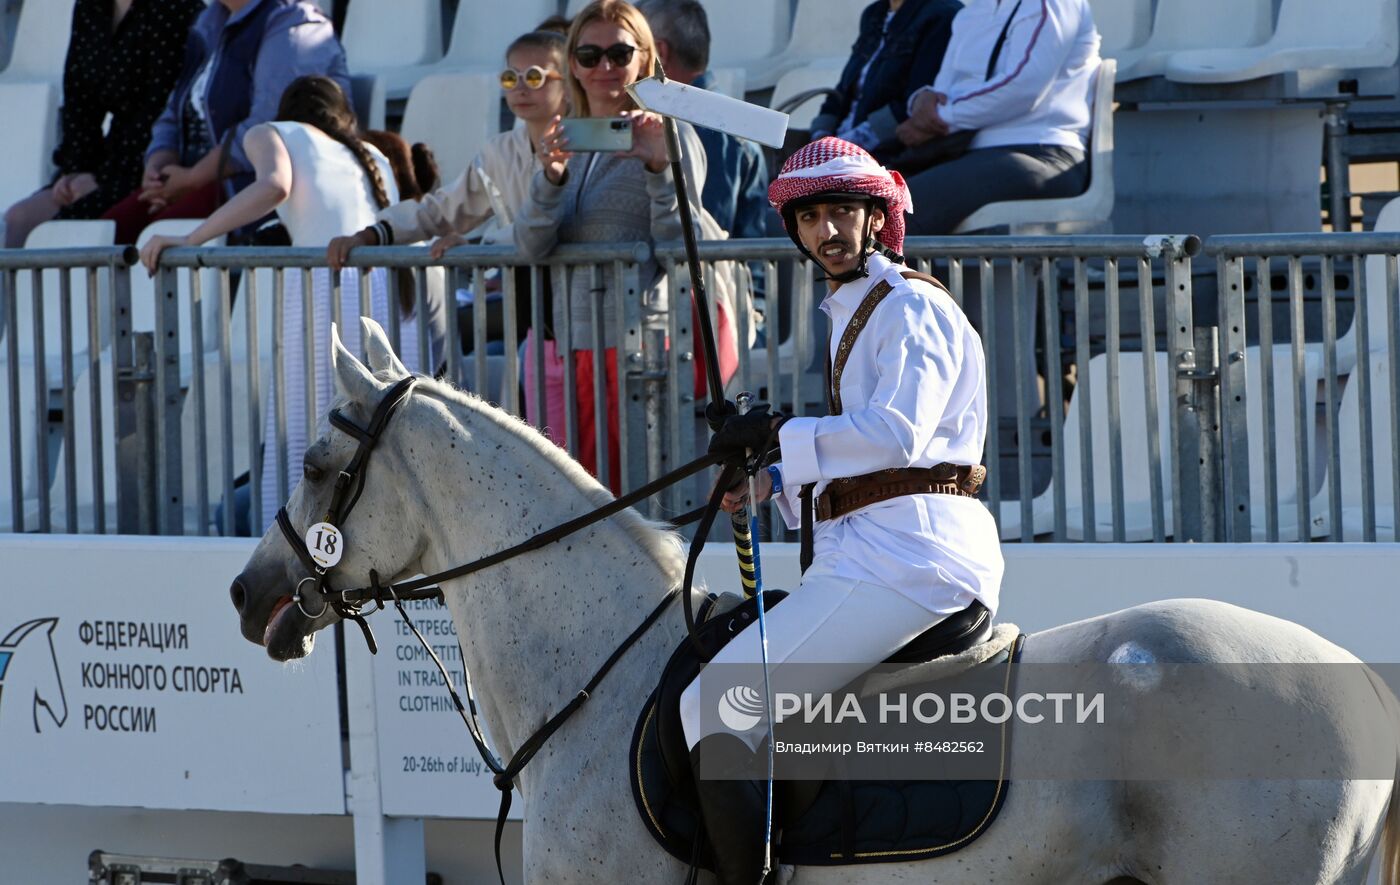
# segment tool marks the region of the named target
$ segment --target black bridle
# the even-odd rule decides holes
[[[698,559],[723,497],[738,471],[751,468],[739,459],[729,461],[709,453],[589,513],[539,533],[519,544],[453,568],[398,584],[381,584],[377,570],[370,569],[370,587],[337,590],[328,583],[332,566],[322,566],[313,557],[303,536],[297,534],[284,505],[277,513],[277,526],[309,573],[298,582],[292,600],[312,622],[331,610],[341,617],[358,623],[372,654],[378,647],[364,615],[385,607],[386,600],[393,602],[400,616],[438,668],[456,708],[502,796],[496,825],[495,848],[498,872],[504,885],[500,854],[504,825],[510,810],[515,779],[548,739],[586,702],[615,664],[661,617],[673,601],[682,597],[687,631],[694,638],[695,625],[690,592]],[[463,655],[465,704],[440,658],[418,630],[402,604],[403,600],[434,599],[446,603],[439,582],[470,574],[543,547],[601,521],[717,463],[724,465],[708,504],[670,521],[675,527],[699,520],[682,583],[671,590],[620,644],[574,697],[522,743],[508,762],[503,764],[488,746],[479,723],[470,674]],[[341,529],[363,492],[368,461],[394,414],[410,398],[420,377],[409,376],[396,383],[379,402],[367,428],[345,417],[338,409],[330,411],[330,424],[359,440],[355,455],[337,477],[324,522]],[[306,608],[308,598],[318,597],[322,606],[314,614]]]
[[[396,410],[409,399],[420,378],[410,375],[396,383],[379,402],[367,427],[363,427],[348,418],[337,409],[330,411],[329,423],[358,440],[358,446],[352,459],[336,478],[331,500],[323,521],[341,528],[363,492],[369,459]],[[356,622],[361,629],[371,653],[377,653],[377,644],[362,611],[371,600],[383,609],[382,593],[367,599],[350,590],[336,592],[329,584],[328,573],[331,567],[323,566],[314,559],[305,540],[293,527],[285,506],[278,509],[277,523],[292,549],[310,573],[297,583],[292,599],[305,617],[314,621],[330,610],[345,619]],[[441,598],[441,588],[433,587],[395,594],[396,599]],[[307,609],[308,597],[320,598],[320,610],[314,612]],[[378,586],[378,573],[371,571],[372,582]],[[309,592],[303,594],[302,587],[311,584]]]

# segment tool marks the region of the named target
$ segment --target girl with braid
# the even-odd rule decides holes
[[[256,179],[185,237],[153,237],[142,250],[141,262],[154,274],[164,248],[200,244],[259,219],[274,211],[288,230],[292,246],[323,248],[344,230],[372,224],[377,211],[398,201],[401,190],[389,159],[359,133],[356,118],[337,82],[322,76],[304,76],[292,82],[282,96],[276,120],[248,129],[242,144],[256,172]],[[271,523],[284,497],[278,494],[279,461],[285,471],[288,493],[300,476],[310,423],[326,412],[332,397],[329,345],[333,292],[330,269],[312,270],[312,313],[304,315],[300,270],[286,271],[280,324],[282,337],[286,452],[284,461],[277,451],[277,431],[271,396],[266,397],[262,482],[262,514],[255,514],[254,535]],[[388,329],[390,310],[397,310],[402,331],[399,356],[410,369],[432,371],[443,351],[447,316],[444,305],[429,292],[416,304],[413,288],[400,286],[398,302],[391,305],[387,277],[383,269],[370,270],[371,316]],[[340,269],[340,336],[351,352],[359,351],[359,270]],[[314,345],[315,403],[305,401],[303,380],[313,368],[303,365],[307,339]],[[416,330],[418,310],[427,310],[429,353],[423,353]],[[404,191],[418,192],[417,183],[404,182]],[[259,339],[270,341],[265,330]]]

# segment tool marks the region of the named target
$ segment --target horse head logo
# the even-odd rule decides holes
[[[21,624],[0,639],[0,703],[8,696],[12,703],[32,684],[32,715],[35,732],[42,732],[44,720],[51,720],[56,727],[63,727],[68,717],[68,708],[52,637],[59,620],[51,617],[35,619]],[[23,645],[24,655],[19,653]]]

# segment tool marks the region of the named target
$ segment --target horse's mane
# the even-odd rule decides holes
[[[452,406],[467,410],[478,420],[499,428],[530,447],[539,457],[554,468],[581,491],[592,506],[601,507],[615,500],[612,494],[561,448],[524,420],[492,405],[475,394],[460,389],[445,382],[424,378],[417,388]],[[684,570],[686,559],[682,537],[663,523],[645,518],[633,508],[627,508],[612,517],[642,549],[649,553],[668,576],[678,583]],[[398,379],[388,378],[391,383]]]

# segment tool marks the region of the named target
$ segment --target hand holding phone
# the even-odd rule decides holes
[[[552,119],[549,127],[542,136],[536,148],[536,152],[547,180],[556,185],[560,185],[567,169],[568,162],[572,155],[568,150],[567,140],[562,133],[562,116],[556,115]]]
[[[658,114],[634,110],[630,115],[633,125],[633,148],[626,154],[641,160],[649,172],[660,173],[665,169],[669,162],[666,142],[664,121]]]
[[[633,147],[633,120],[628,117],[590,117],[586,118],[567,118],[562,121],[561,128],[568,150],[575,152],[630,152]]]

